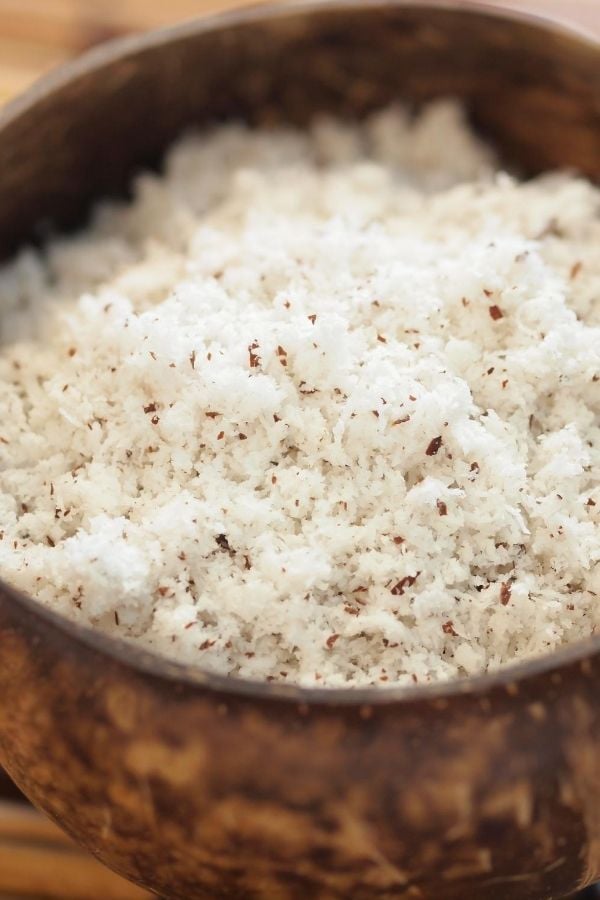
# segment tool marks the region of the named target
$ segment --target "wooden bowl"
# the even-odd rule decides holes
[[[264,898],[268,900],[403,898],[555,898],[600,876],[600,642],[598,638],[502,673],[441,686],[355,690],[300,689],[238,681],[174,664],[64,621],[7,587],[0,588],[0,760],[28,797],[108,865],[143,885],[172,898]],[[93,198],[123,190],[135,168],[153,162],[184,126],[233,115],[256,121],[290,120],[302,124],[318,109],[359,115],[399,97],[414,103],[445,93],[464,97],[480,127],[494,137],[502,151],[529,172],[557,165],[576,166],[592,177],[600,174],[600,48],[590,39],[512,14],[452,7],[446,3],[406,4],[374,0],[235,13],[108,45],[48,77],[0,116],[0,251],[6,255],[50,220],[61,228],[79,223]]]

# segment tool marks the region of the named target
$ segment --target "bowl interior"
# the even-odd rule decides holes
[[[106,45],[49,76],[0,114],[0,170],[3,174],[0,214],[0,259],[51,226],[64,228],[79,224],[93,199],[124,192],[135,170],[156,163],[169,143],[185,128],[231,117],[262,123],[285,121],[303,125],[317,112],[327,111],[343,116],[359,116],[398,99],[412,104],[448,94],[464,98],[477,124],[492,137],[506,157],[528,173],[558,166],[574,166],[593,178],[600,174],[600,136],[598,127],[600,82],[598,45],[541,21],[483,9],[452,9],[442,0],[423,4],[392,2],[361,3],[357,2],[258,8],[208,19]]]
[[[55,72],[0,114],[0,170],[3,174],[0,214],[0,257],[6,257],[24,242],[44,236],[49,227],[64,229],[80,224],[95,199],[124,193],[136,169],[158,163],[166,147],[183,129],[233,117],[264,124],[287,122],[303,125],[318,111],[356,118],[397,99],[414,105],[437,96],[459,96],[466,102],[477,125],[492,137],[508,161],[531,173],[558,166],[573,166],[592,178],[600,175],[600,47],[592,41],[533,19],[471,8],[451,9],[446,3],[358,2],[263,8],[198,21],[140,37],[114,42]],[[76,626],[67,626],[86,641],[146,669],[149,656]],[[542,661],[517,667],[521,674],[597,652],[597,640]],[[187,671],[189,679],[225,690],[232,680]],[[152,667],[170,677],[183,677],[184,668],[152,659]],[[27,616],[39,612],[48,627],[60,627],[57,618],[31,604]],[[279,693],[276,687],[260,685],[272,695]],[[468,679],[481,687],[488,679]],[[353,693],[353,702],[361,702],[361,692]]]

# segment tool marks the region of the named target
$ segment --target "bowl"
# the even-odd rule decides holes
[[[0,761],[31,800],[109,866],[140,884],[170,898],[264,898],[268,900],[483,897],[496,900],[559,897],[600,876],[600,637],[492,675],[440,685],[352,690],[299,688],[241,681],[178,665],[64,620],[4,585],[0,589]],[[600,46],[590,38],[517,14],[442,2],[410,3],[377,1],[264,7],[199,21],[107,45],[50,75],[0,115],[0,256],[53,227],[67,229],[82,222],[94,198],[124,192],[134,170],[154,163],[184,127],[235,116],[254,122],[307,122],[317,110],[357,116],[400,97],[413,105],[442,94],[463,97],[475,122],[525,174],[556,166],[574,166],[593,178],[600,174]]]

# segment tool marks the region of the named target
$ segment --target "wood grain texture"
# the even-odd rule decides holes
[[[50,900],[147,900],[149,894],[115,875],[73,844],[59,829],[33,810],[20,804],[0,803],[0,896]]]
[[[54,66],[79,52],[108,38],[172,23],[209,12],[249,4],[247,0],[134,0],[0,0],[0,102],[16,94]],[[535,12],[579,24],[600,34],[600,0],[495,0],[496,4]],[[483,4],[494,0],[479,0]]]

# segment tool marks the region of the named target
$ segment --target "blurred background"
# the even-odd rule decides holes
[[[243,5],[243,0],[141,0],[0,0],[0,104],[22,90],[37,77],[64,60],[106,39],[183,20],[196,15]],[[600,33],[600,0],[478,0],[482,4],[493,4],[536,12],[573,22]]]
[[[37,78],[67,59],[108,39],[249,3],[244,0],[0,0],[0,105],[26,88]],[[27,806],[0,770],[0,900],[52,900],[141,900],[149,895],[117,878],[77,849],[52,825]],[[600,0],[478,0],[479,4],[509,7],[555,18],[600,35]],[[591,888],[584,896],[597,896]]]

